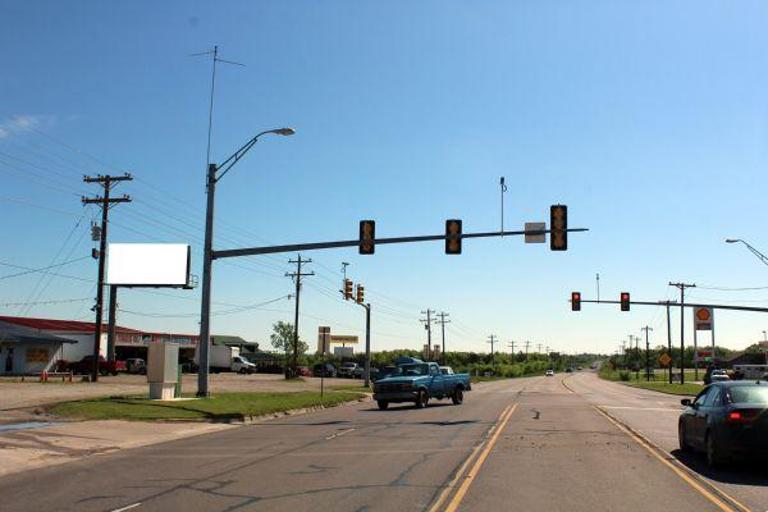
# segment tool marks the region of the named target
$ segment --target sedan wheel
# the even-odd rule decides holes
[[[687,441],[685,429],[684,425],[681,421],[679,424],[678,431],[679,447],[682,452],[690,452],[691,448]]]

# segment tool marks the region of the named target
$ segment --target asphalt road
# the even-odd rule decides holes
[[[594,406],[601,405],[611,416],[623,407],[638,407],[635,394],[647,393],[599,381],[593,374],[499,381],[478,386],[460,407],[445,401],[421,410],[405,406],[379,412],[373,403],[357,403],[309,415],[297,416],[117,453],[0,479],[0,509],[4,512],[21,510],[136,511],[332,510],[337,511],[516,510],[535,511],[666,510],[685,511],[739,510],[709,486],[652,450]],[[674,399],[662,397],[657,409],[674,409]],[[768,500],[753,506],[761,512],[768,508]],[[671,410],[655,417],[673,417]]]

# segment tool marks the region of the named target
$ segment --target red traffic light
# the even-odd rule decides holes
[[[352,299],[353,293],[353,284],[351,280],[349,279],[345,279],[344,282],[344,300],[348,300]]]
[[[572,292],[571,297],[571,307],[572,311],[580,311],[581,309],[581,296],[580,292]]]
[[[630,311],[630,293],[628,292],[622,292],[620,295],[621,311]]]

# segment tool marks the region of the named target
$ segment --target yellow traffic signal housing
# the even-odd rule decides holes
[[[359,284],[358,284],[356,288],[356,301],[359,305],[364,303],[364,286]]]
[[[445,254],[461,254],[462,250],[462,221],[458,219],[450,219],[446,221],[446,228],[445,233],[446,237],[445,242]]]
[[[351,280],[345,278],[344,283],[344,300],[348,300],[352,299],[353,295],[353,284]]]
[[[368,255],[374,254],[375,250],[375,221],[371,220],[362,220],[359,224],[359,254]]]
[[[567,251],[567,205],[552,205],[550,211],[550,249],[553,251]]]

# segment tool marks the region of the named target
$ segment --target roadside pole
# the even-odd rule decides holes
[[[670,307],[670,303],[668,300],[666,303],[667,323],[668,345],[668,350],[670,359],[672,356],[672,345],[671,330]],[[673,384],[673,365],[671,360],[668,366],[668,370],[669,384]]]
[[[370,347],[371,349],[370,336],[371,303],[368,303],[364,306],[366,310],[366,343],[365,372],[365,379],[364,386],[369,389],[370,386],[370,372],[371,354]]]
[[[694,377],[695,381],[699,381],[699,367],[697,337],[697,332],[698,330],[694,324],[693,335],[694,355],[693,359],[694,369]]]

